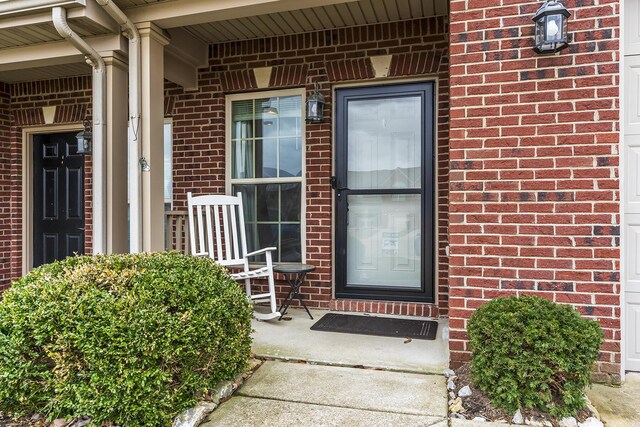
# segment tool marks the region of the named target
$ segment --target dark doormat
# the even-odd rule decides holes
[[[427,340],[435,340],[438,325],[436,321],[392,318],[341,314],[335,313],[328,313],[312,326],[310,330],[333,332],[349,333],[378,336],[397,337],[403,337]]]

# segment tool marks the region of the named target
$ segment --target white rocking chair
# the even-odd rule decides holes
[[[253,312],[256,318],[264,320],[270,320],[281,316],[277,310],[273,272],[272,253],[276,248],[270,247],[247,253],[246,237],[241,192],[235,196],[215,195],[193,196],[189,191],[188,196],[188,212],[191,253],[196,256],[207,256],[225,267],[241,267],[243,271],[230,275],[238,281],[244,280],[247,296],[254,304],[268,302],[270,309],[270,313]],[[269,292],[253,295],[251,289],[251,280],[257,278],[267,278]],[[266,265],[252,270],[249,265],[249,257],[265,254],[266,258]]]

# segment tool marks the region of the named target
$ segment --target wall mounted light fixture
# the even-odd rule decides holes
[[[312,94],[308,97],[307,104],[306,123],[324,123],[324,117],[323,112],[325,104],[325,99],[321,92],[320,93],[318,82],[315,82],[314,86],[314,90]]]
[[[86,155],[92,155],[92,140],[91,121],[85,119],[83,122],[84,130],[80,131],[76,136],[77,142],[77,154]]]
[[[141,157],[139,160],[139,163],[141,168],[141,172],[150,172],[151,169],[150,166],[145,157]]]
[[[566,48],[569,46],[568,24],[568,20],[570,13],[561,2],[554,0],[547,0],[537,11],[533,18],[535,25],[535,44],[534,51],[538,53],[554,53]]]

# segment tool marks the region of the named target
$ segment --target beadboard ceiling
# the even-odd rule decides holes
[[[81,62],[70,64],[52,65],[45,67],[30,68],[18,70],[4,71],[0,72],[0,81],[10,83],[16,82],[33,81],[66,77],[86,75],[91,74],[91,67],[85,63]]]
[[[177,0],[114,0],[114,4],[115,3],[122,9],[126,9],[132,7],[140,6],[144,6],[156,3],[164,2],[169,1],[179,1]]]
[[[294,34],[318,30],[355,26],[420,18],[439,15],[446,15],[448,11],[448,0],[362,0],[351,2],[270,14],[190,26],[185,28],[197,37],[209,43],[258,38],[288,34]]]
[[[17,47],[49,42],[60,41],[62,38],[56,30],[51,22],[27,25],[18,27],[8,28],[0,28],[0,49],[6,48]],[[69,22],[71,28],[82,37],[86,37],[105,34],[104,29],[96,25],[92,24],[90,20],[77,19]]]
[[[260,38],[288,34],[295,34],[313,31],[413,19],[448,14],[448,0],[361,0],[316,7],[304,8],[305,0],[299,0],[300,9],[234,19],[223,20],[184,27],[193,36],[207,43],[213,43]],[[50,22],[45,22],[8,28],[0,18],[0,56],[4,49],[21,48],[43,43],[58,42],[62,39]],[[34,80],[88,74],[91,69],[83,62],[78,63],[0,72],[0,81],[11,82]],[[81,17],[68,20],[73,30],[83,37],[100,36],[110,32],[90,19]],[[179,3],[181,0],[114,0],[116,4],[125,10],[151,6],[156,3]]]

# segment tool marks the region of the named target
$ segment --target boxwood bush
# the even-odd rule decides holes
[[[37,268],[6,291],[0,304],[0,410],[18,415],[35,412],[46,415],[48,419],[90,416],[96,426],[107,420],[123,426],[169,426],[174,415],[195,403],[196,398],[224,379],[230,379],[244,368],[250,353],[251,308],[240,286],[219,266],[207,259],[173,253],[73,257]]]
[[[597,322],[584,318],[571,306],[557,304],[535,296],[521,296],[495,299],[479,308],[471,317],[468,327],[472,357],[471,371],[474,384],[486,393],[495,405],[513,413],[520,408],[535,408],[559,417],[570,415],[584,407],[584,391],[589,382],[591,368],[597,357],[604,336]]]

